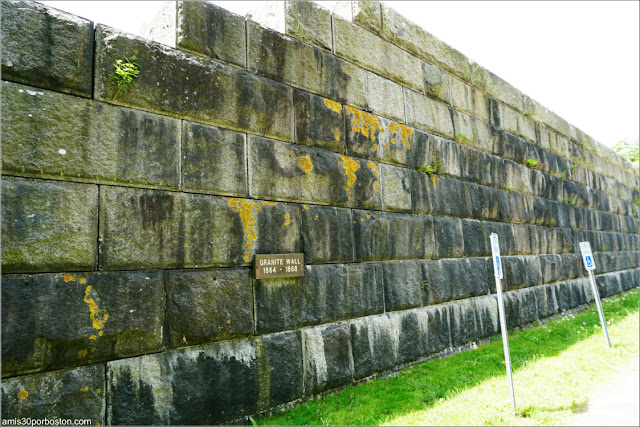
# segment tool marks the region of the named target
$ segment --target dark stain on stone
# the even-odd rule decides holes
[[[142,214],[143,226],[145,229],[160,226],[162,222],[171,218],[173,213],[174,205],[174,197],[166,194],[144,192],[139,198],[140,213]]]
[[[133,380],[129,369],[126,369],[118,375],[107,396],[108,401],[108,405],[111,409],[110,418],[108,421],[110,425],[159,425],[164,424],[156,412],[154,406],[154,399],[151,386],[140,379],[137,383]]]

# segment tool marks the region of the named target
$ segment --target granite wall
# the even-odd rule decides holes
[[[639,172],[630,163],[493,74],[379,2],[338,2],[331,11],[307,2],[277,3],[249,20],[203,2],[170,3],[144,39],[29,1],[2,0],[2,417],[90,418],[94,424],[211,424],[231,422],[438,354],[445,354],[498,333],[499,326],[488,235],[498,233],[504,258],[507,322],[514,329],[593,301],[576,243],[591,241],[602,297],[638,287]],[[254,280],[250,265],[255,254],[303,252],[306,264],[304,278]],[[140,74],[130,89],[119,91],[114,83],[114,62],[136,56]]]

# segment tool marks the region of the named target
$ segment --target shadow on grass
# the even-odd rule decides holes
[[[494,377],[506,377],[501,336],[491,337],[490,342],[473,351],[469,351],[446,358],[434,360],[415,365],[390,378],[380,379],[349,387],[331,395],[311,401],[291,409],[282,414],[260,419],[257,423],[267,425],[377,425],[415,411],[422,411]],[[600,323],[595,307],[591,307],[574,315],[561,317],[542,325],[527,330],[509,333],[510,352],[514,372],[537,359],[556,356],[566,349],[600,331],[592,326]],[[625,300],[618,298],[616,302],[608,302],[605,306],[606,317],[617,320],[638,311],[638,293],[628,294]],[[551,408],[527,407],[519,415],[526,418],[534,412],[570,410],[577,413],[585,409],[587,403],[577,402],[568,407]],[[620,310],[620,315],[614,314]]]

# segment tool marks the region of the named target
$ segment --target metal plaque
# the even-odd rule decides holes
[[[254,270],[256,279],[278,278],[289,277],[304,276],[304,254],[300,253],[294,253],[290,254],[267,254],[254,256]]]

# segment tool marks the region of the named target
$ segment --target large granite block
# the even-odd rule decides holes
[[[435,261],[427,261],[423,263],[424,288],[423,295],[423,305],[432,305],[453,300],[489,294],[489,276],[486,270],[486,264],[484,258],[469,258],[467,259],[447,259]]]
[[[457,218],[439,217],[435,217],[433,220],[434,234],[437,250],[437,258],[458,258],[464,256],[464,242],[462,224],[462,220]]]
[[[540,260],[538,256],[509,256],[507,257],[502,257],[504,273],[504,281],[510,291],[511,290],[526,287],[535,286],[541,284]]]
[[[348,324],[342,323],[302,330],[304,346],[305,364],[305,391],[308,395],[313,394],[345,384],[352,380],[354,373],[354,369],[351,351],[350,330]]]
[[[378,165],[374,162],[314,149],[251,136],[249,154],[249,192],[254,197],[287,200],[352,207],[381,208],[381,200]]]
[[[180,124],[178,120],[136,110],[116,107],[110,105],[45,90],[36,90],[32,87],[3,82],[3,113],[2,117],[3,141],[2,165],[4,173],[59,179],[76,179],[107,183],[124,183],[178,189],[180,182]]]
[[[428,243],[433,239],[429,225],[429,221],[422,216],[414,215],[369,211],[353,210],[354,228],[354,239],[356,255],[356,260],[361,261],[403,259],[418,259],[431,255],[424,249],[434,247]]]
[[[251,335],[254,329],[253,308],[253,296],[250,269],[217,269],[204,271],[167,271],[165,277],[167,297],[166,321],[167,327],[167,345],[171,348],[188,346],[244,336]]]
[[[412,209],[412,175],[409,169],[397,167],[381,163],[380,167],[382,186],[382,195],[383,209],[386,211],[399,211],[410,212]]]
[[[139,272],[51,274],[31,275],[3,275],[2,298],[2,323],[3,375],[15,375],[91,363],[162,350],[164,345],[163,333],[165,309],[164,287],[161,273],[148,271]]]
[[[390,317],[386,315],[372,316],[354,320],[350,323],[351,343],[353,358],[355,378],[360,379],[388,369],[396,364],[398,338],[394,323]]]
[[[97,241],[98,209],[98,187],[93,185],[3,177],[2,188],[2,273],[91,270],[95,268],[98,254]]]
[[[296,136],[296,143],[303,145],[321,148],[339,153],[345,153],[344,110],[342,104],[327,98],[299,90],[294,90],[294,97],[295,116]]]
[[[416,261],[396,261],[382,263],[385,301],[385,311],[403,310],[421,305],[423,300],[422,293],[423,272],[420,263]]]
[[[448,304],[451,333],[451,344],[455,347],[468,343],[477,339],[476,318],[473,308],[472,300],[466,299]]]
[[[256,76],[234,67],[172,49],[164,45],[128,35],[100,24],[96,29],[96,53],[94,90],[96,99],[194,121],[286,140],[293,141],[293,108],[291,88],[276,82]],[[139,66],[139,75],[128,90],[119,90],[113,83],[113,65],[116,60],[136,55]]]
[[[305,263],[340,262],[354,262],[354,248],[353,225],[351,209],[308,205],[303,205],[302,211],[302,233],[303,251],[305,255]]]
[[[26,418],[34,420],[75,419],[89,419],[92,424],[105,425],[105,373],[103,364],[96,364],[76,368],[54,371],[2,380],[2,419],[21,419]]]
[[[359,67],[349,63],[321,49],[302,43],[276,31],[261,27],[252,21],[247,21],[248,50],[248,70],[252,72],[283,83],[336,100],[343,103],[362,107],[365,103],[365,72]]]
[[[395,82],[384,78],[374,73],[366,72],[366,77],[367,81],[366,88],[366,108],[375,113],[401,122],[405,122],[405,113],[403,87]]]
[[[397,326],[398,336],[397,363],[405,363],[413,361],[430,353],[428,345],[429,316],[427,311],[423,309],[412,310],[397,312],[393,312],[388,314],[391,321]]]
[[[453,123],[450,110],[446,105],[426,97],[409,89],[405,89],[405,111],[407,123],[411,126],[418,129],[443,136],[451,140],[455,138]]]
[[[93,22],[65,12],[30,1],[13,1],[3,0],[2,5],[2,28],[1,33],[2,55],[2,78],[29,85],[89,98],[92,94],[93,30]]]
[[[500,329],[499,322],[499,317],[497,300],[496,296],[485,296],[483,297],[475,298],[472,300],[474,308],[476,326],[478,338],[484,338],[498,333]]]

